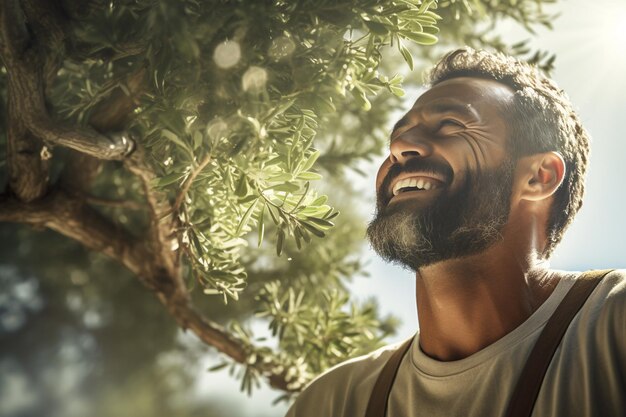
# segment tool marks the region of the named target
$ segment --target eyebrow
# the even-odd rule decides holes
[[[394,132],[400,128],[406,125],[410,122],[410,119],[408,115],[405,115],[399,120],[395,123],[391,132],[393,133]]]
[[[411,121],[410,113],[415,111],[422,112],[426,112],[432,114],[456,113],[461,115],[478,119],[479,117],[474,107],[460,103],[450,102],[441,102],[439,103],[435,102],[422,107],[414,108],[394,124],[392,131],[392,133],[398,129],[410,123]]]

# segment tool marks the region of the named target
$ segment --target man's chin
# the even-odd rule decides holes
[[[448,223],[442,229],[443,223],[434,219],[417,217],[414,210],[405,210],[400,207],[390,213],[378,214],[367,228],[367,236],[373,250],[386,261],[416,271],[423,268],[454,259],[460,259],[472,256],[485,250],[502,239],[500,231],[503,225],[502,221],[488,224],[479,224],[473,227],[462,227]]]
[[[383,214],[379,213],[367,228],[367,236],[373,250],[386,261],[415,270],[432,262],[430,255],[422,257],[432,250],[432,245],[422,236],[417,233],[418,227],[414,211],[395,206]]]

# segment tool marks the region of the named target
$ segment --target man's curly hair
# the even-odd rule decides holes
[[[536,68],[526,63],[500,53],[474,50],[470,48],[462,48],[449,53],[436,64],[429,74],[428,82],[433,86],[446,80],[459,77],[474,77],[495,80],[508,86],[514,90],[514,101],[505,111],[511,130],[511,139],[508,144],[514,159],[538,153],[553,151],[560,153],[564,159],[566,167],[563,183],[555,193],[547,226],[547,242],[542,256],[549,257],[582,205],[584,189],[584,177],[587,167],[589,151],[589,137],[565,92]]]

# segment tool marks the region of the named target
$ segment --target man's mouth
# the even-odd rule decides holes
[[[396,196],[404,193],[418,191],[425,191],[437,189],[443,187],[444,183],[441,180],[433,178],[429,176],[417,175],[413,175],[398,179],[392,184],[392,195]]]

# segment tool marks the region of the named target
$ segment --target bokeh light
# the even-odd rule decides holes
[[[213,59],[217,66],[223,69],[227,69],[233,67],[240,61],[241,57],[241,49],[238,43],[234,41],[227,40],[219,44],[214,50]]]
[[[280,60],[289,56],[294,52],[296,46],[293,40],[286,36],[281,36],[274,40],[273,41],[268,51],[268,55],[275,60]]]
[[[242,86],[244,91],[250,91],[254,92],[263,89],[267,83],[268,75],[266,70],[260,67],[255,66],[251,66],[244,74],[242,78]]]
[[[223,137],[227,136],[228,126],[226,122],[220,117],[216,117],[207,124],[206,131],[207,136],[213,141],[217,141]]]

